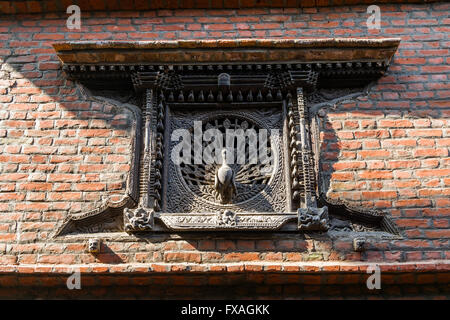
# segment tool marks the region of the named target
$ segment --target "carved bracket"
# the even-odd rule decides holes
[[[320,208],[311,207],[303,208],[298,208],[298,229],[304,231],[327,231],[329,228],[329,224],[328,207],[324,207]]]
[[[136,209],[130,209],[126,208],[124,211],[124,221],[125,231],[130,232],[148,231],[153,229],[154,223],[154,211],[146,209],[141,207]]]

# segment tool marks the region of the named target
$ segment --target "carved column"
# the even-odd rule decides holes
[[[157,100],[152,97],[152,101],[148,102],[150,116],[149,143],[150,141],[149,152],[151,157],[150,164],[148,199],[148,207],[153,209],[157,212],[161,211],[162,187],[163,156],[164,150],[163,151],[164,142],[164,116],[165,118],[163,101],[164,97],[160,95]]]
[[[160,152],[162,157],[162,133],[157,130],[159,116],[158,108],[155,107],[156,101],[154,89],[150,88],[145,90],[143,110],[144,125],[143,128],[143,146],[140,161],[140,175],[139,179],[140,197],[139,204],[136,209],[126,209],[124,212],[124,222],[125,230],[129,232],[152,230],[154,222],[153,216],[154,212],[160,210],[161,191],[157,187],[157,181],[161,187],[161,180],[162,160],[157,158]]]
[[[303,207],[315,207],[317,206],[315,190],[315,181],[312,157],[311,143],[309,133],[309,118],[307,110],[304,103],[303,90],[302,88],[297,88],[296,92],[297,96],[297,108],[299,119],[299,130],[298,134],[300,135],[300,145],[298,149],[298,156],[301,157],[302,167],[302,177],[304,189],[304,193],[301,205]]]
[[[150,164],[151,132],[151,116],[153,105],[154,98],[153,95],[153,89],[147,89],[145,92],[145,97],[143,109],[144,126],[143,143],[144,145],[142,149],[141,163],[140,190],[140,206],[149,207],[149,197],[148,193],[149,187]]]
[[[292,153],[294,162],[296,165],[297,174],[296,178],[299,186],[302,192],[299,196],[298,220],[298,230],[313,230],[324,231],[328,230],[329,226],[328,208],[326,206],[322,208],[317,208],[317,200],[315,186],[315,180],[312,151],[310,137],[309,114],[304,102],[303,89],[299,86],[296,90],[296,112],[294,112],[294,106],[292,102],[290,104],[291,116],[295,124],[292,128],[297,129],[291,135],[294,140],[291,144],[293,147]]]

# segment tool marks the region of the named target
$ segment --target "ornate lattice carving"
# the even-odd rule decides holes
[[[295,83],[292,77],[290,72],[272,71],[267,75],[267,77],[264,86],[265,87],[271,89],[277,89],[286,88],[291,86]]]
[[[174,72],[174,70],[169,70],[167,71],[158,73],[158,77],[156,79],[156,86],[162,88],[166,90],[179,90],[183,88],[183,85],[182,80],[179,73]]]
[[[201,121],[203,130],[214,129],[224,132],[228,129],[245,129],[267,129],[269,141],[267,156],[269,160],[265,163],[259,163],[253,164],[248,162],[249,156],[247,147],[245,157],[247,162],[242,164],[236,163],[238,155],[234,154],[234,164],[230,164],[236,174],[235,178],[237,189],[236,196],[231,203],[224,206],[220,202],[220,197],[214,187],[214,178],[216,171],[220,165],[216,164],[183,164],[178,167],[173,162],[169,162],[167,194],[178,194],[178,197],[166,197],[166,212],[219,212],[227,208],[236,212],[243,212],[266,211],[281,212],[286,211],[286,189],[284,175],[284,155],[280,135],[270,135],[272,129],[276,129],[276,132],[282,132],[282,110],[270,109],[248,109],[239,111],[232,111],[188,112],[181,110],[172,111],[170,119],[171,130],[184,129],[193,130],[194,121]],[[173,141],[170,145],[170,153],[179,141]],[[196,157],[192,153],[192,158]],[[206,147],[205,143],[201,146]]]
[[[244,157],[245,163],[239,163],[238,158],[242,155],[233,151],[233,159],[228,159],[229,165],[235,174],[236,192],[233,202],[238,203],[250,199],[263,190],[270,180],[273,170],[273,160],[266,163],[259,162],[254,164],[249,162],[250,156],[250,148],[245,148],[244,153]],[[187,186],[197,195],[213,202],[220,202],[220,195],[214,186],[215,176],[220,164],[187,164],[181,163],[180,168],[181,174]],[[247,120],[228,115],[224,117],[215,117],[202,122],[202,132],[211,129],[219,130],[225,139],[227,130],[254,130],[257,135],[260,128],[255,124]],[[268,140],[268,148],[269,152],[268,157],[272,157],[271,151],[270,140]],[[207,142],[204,141],[202,145],[203,150],[207,147]],[[194,145],[194,136],[192,133],[192,145]],[[192,150],[192,158],[194,158],[194,150]],[[226,140],[222,143],[225,147]]]

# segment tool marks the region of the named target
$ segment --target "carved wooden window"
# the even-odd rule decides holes
[[[133,90],[142,111],[136,117],[136,129],[133,166],[128,183],[128,200],[118,204],[107,203],[101,208],[87,213],[69,216],[57,234],[76,232],[112,220],[118,229],[133,232],[274,230],[281,231],[326,231],[331,227],[352,230],[362,227],[395,232],[395,228],[385,216],[332,202],[318,191],[319,161],[315,145],[314,110],[308,107],[308,102],[320,96],[321,88],[338,94],[345,88],[357,87],[375,80],[384,73],[398,44],[398,40],[361,40],[327,39],[323,40],[300,40],[194,41],[134,43],[72,43],[54,45],[67,73],[91,89]],[[209,129],[221,146],[227,146],[227,130],[249,133],[257,137],[266,135],[267,139],[257,143],[257,155],[265,154],[270,161],[250,163],[250,157],[255,151],[250,144],[250,135],[240,142],[245,145],[240,154],[227,149],[223,155],[230,153],[233,161],[218,163],[207,162],[196,154],[195,147],[209,148],[204,135]],[[191,148],[180,152],[184,156],[189,156],[191,161],[178,164],[173,161],[172,154],[178,152],[181,137],[177,132],[187,132]],[[218,174],[221,167],[226,174],[223,182]],[[218,152],[225,148],[216,147],[213,153],[219,160]],[[247,161],[237,161],[239,156]],[[340,222],[330,224],[330,219]]]

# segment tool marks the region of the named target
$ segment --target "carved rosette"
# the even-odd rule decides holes
[[[236,214],[233,212],[229,210],[225,210],[222,212],[217,214],[217,224],[221,226],[223,225],[229,227],[237,226],[236,225],[237,220],[236,218]]]

